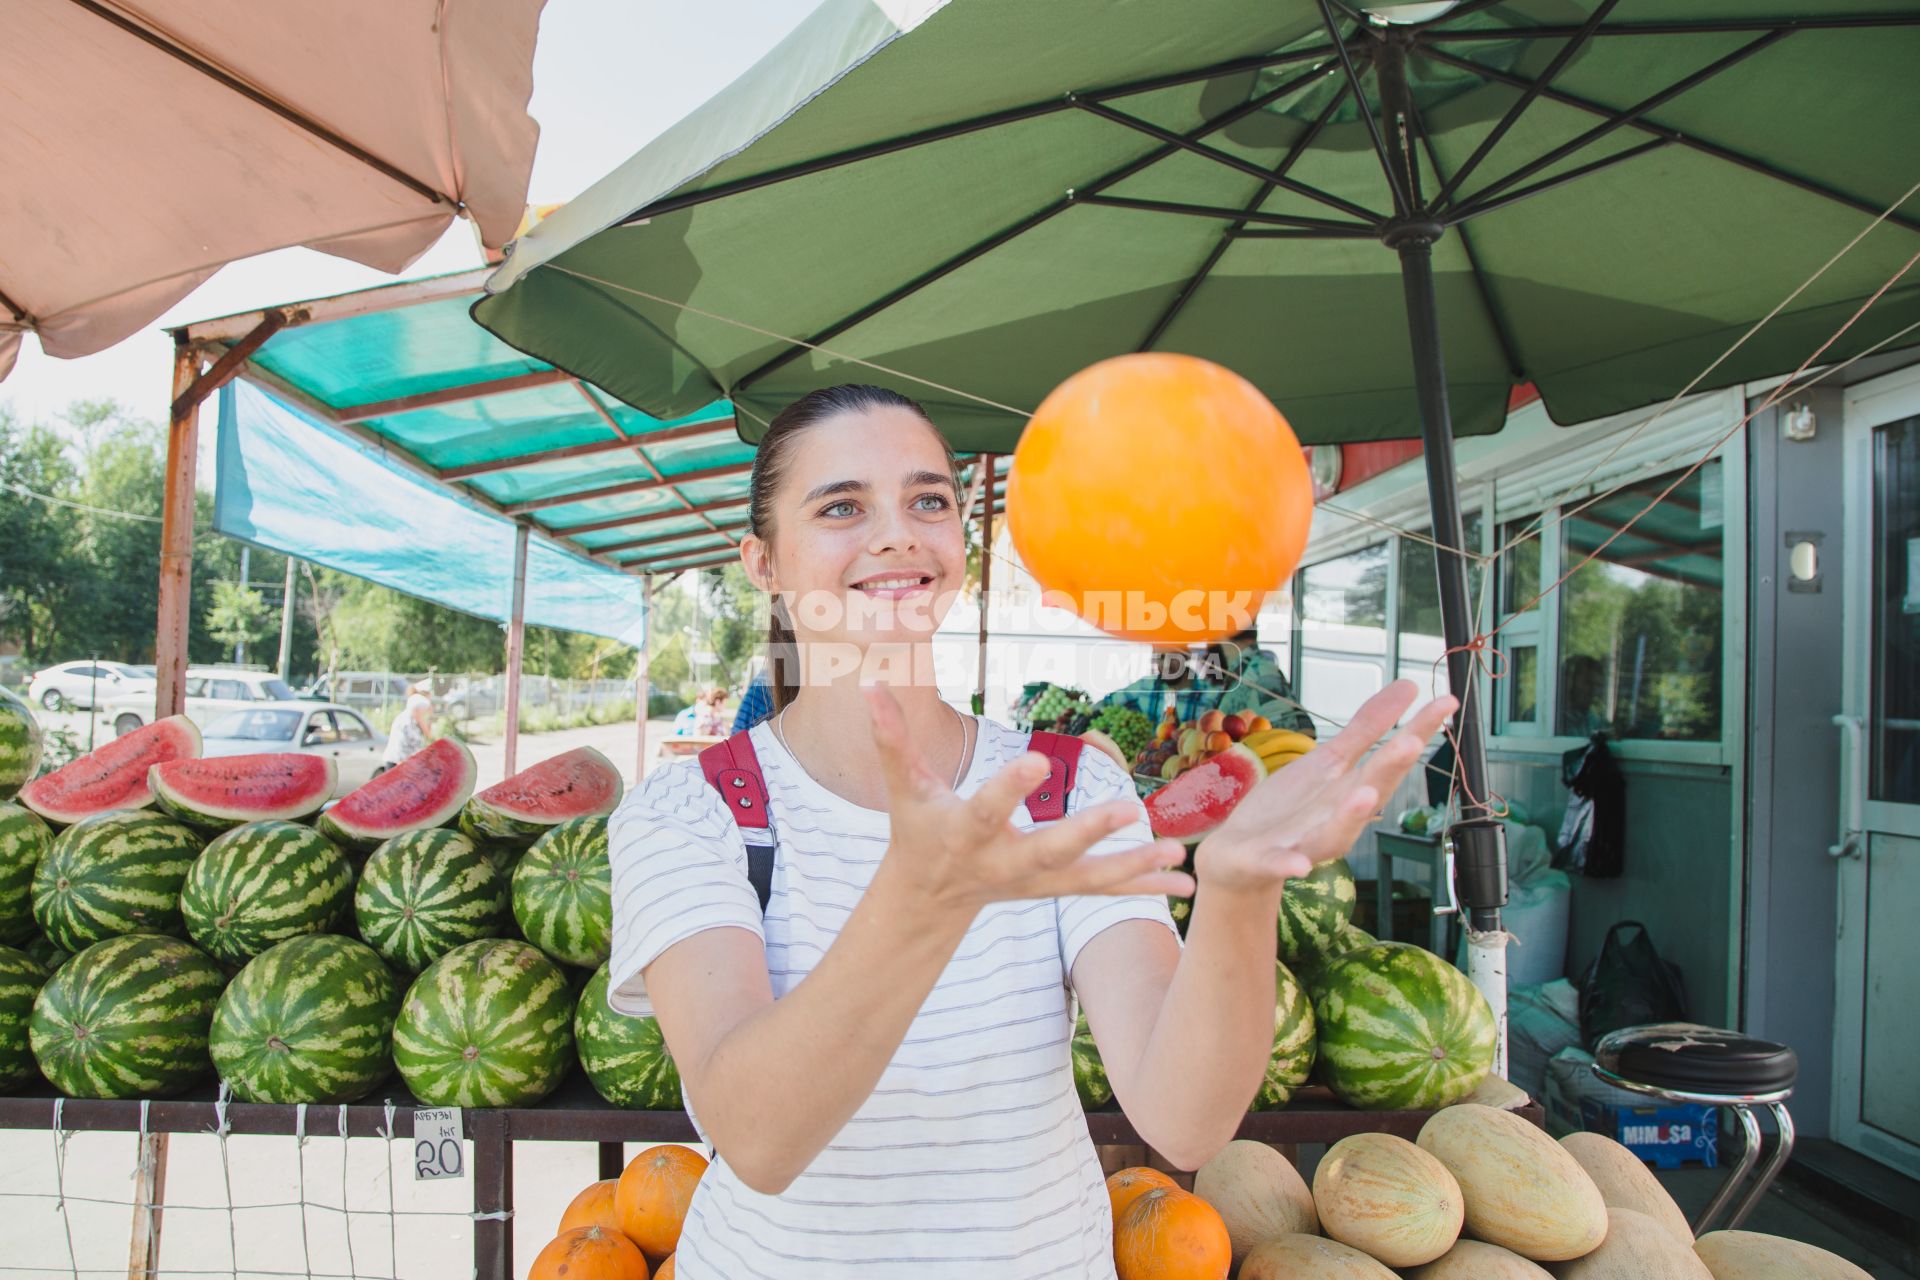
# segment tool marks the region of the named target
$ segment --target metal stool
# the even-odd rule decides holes
[[[1714,1228],[1715,1221],[1730,1203],[1734,1206],[1725,1228],[1738,1229],[1789,1160],[1794,1144],[1794,1126],[1785,1104],[1797,1079],[1797,1058],[1791,1048],[1727,1030],[1688,1023],[1664,1023],[1627,1028],[1607,1034],[1595,1048],[1594,1075],[1610,1085],[1663,1100],[1729,1108],[1738,1118],[1744,1137],[1744,1148],[1732,1172],[1692,1227],[1697,1238]],[[1759,1159],[1763,1138],[1751,1108],[1762,1105],[1771,1110],[1780,1138],[1751,1188],[1739,1194]]]

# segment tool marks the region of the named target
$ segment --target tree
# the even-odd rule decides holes
[[[212,601],[205,611],[204,622],[209,635],[226,649],[244,646],[257,652],[274,628],[273,612],[257,592],[236,582],[218,581],[213,584]]]

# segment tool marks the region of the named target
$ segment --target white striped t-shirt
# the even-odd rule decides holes
[[[979,912],[870,1097],[815,1161],[779,1197],[755,1193],[717,1159],[694,1195],[675,1261],[678,1280],[801,1280],[858,1275],[977,1280],[986,1265],[997,1280],[1113,1280],[1109,1201],[1075,1090],[1071,1068],[1068,976],[1080,948],[1109,925],[1136,918],[1173,926],[1164,897],[1131,895],[993,903]],[[706,928],[739,927],[762,936],[775,998],[793,990],[829,948],[874,874],[888,844],[889,816],[839,799],[807,775],[762,724],[751,737],[769,787],[778,850],[765,922],[747,876],[744,840],[695,760],[675,761],[644,780],[611,819],[614,925],[610,1004],[620,1013],[651,1014],[642,972],[665,949]],[[1140,804],[1125,773],[1099,750],[1083,751],[1070,812],[1113,797]],[[1004,726],[978,719],[978,744],[960,792],[967,795],[1025,749],[1026,738]],[[1095,853],[1131,847],[1150,838],[1143,807],[1137,820],[1096,847]],[[775,1076],[763,1088],[777,1095],[784,1082]],[[1014,821],[1032,825],[1023,806]]]

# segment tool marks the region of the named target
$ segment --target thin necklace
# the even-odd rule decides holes
[[[949,704],[944,704],[960,723],[962,730],[962,746],[955,774],[949,788],[957,792],[967,767],[971,733],[970,718],[962,715]],[[772,721],[772,729],[781,746],[808,776],[812,776],[785,739],[782,724],[786,708],[781,711]]]

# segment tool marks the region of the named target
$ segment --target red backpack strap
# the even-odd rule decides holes
[[[1051,766],[1046,779],[1027,796],[1025,804],[1030,815],[1036,823],[1056,820],[1066,815],[1070,796],[1075,782],[1080,754],[1086,743],[1077,736],[1037,730],[1029,738],[1028,749],[1048,757]]]
[[[772,825],[768,792],[758,759],[750,741],[750,731],[743,730],[701,751],[698,758],[707,782],[718,792],[745,840],[748,857],[748,875],[764,913],[769,903],[776,839]]]

